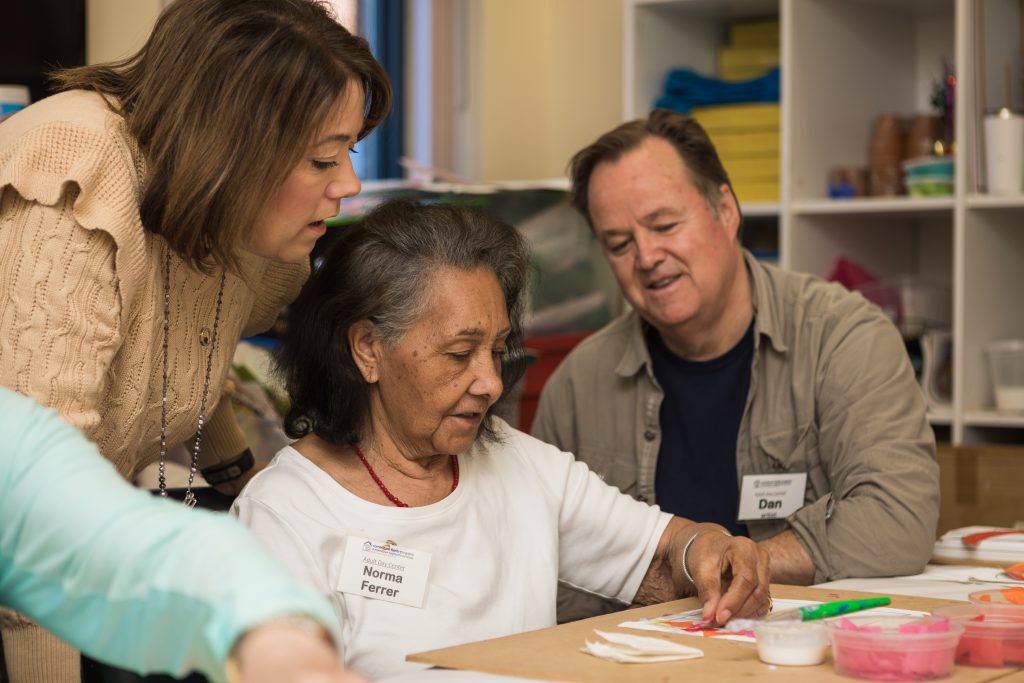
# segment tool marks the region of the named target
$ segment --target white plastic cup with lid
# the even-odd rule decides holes
[[[1024,339],[1009,339],[990,342],[987,347],[995,398],[996,409],[1000,411],[1015,412],[1024,412]]]
[[[0,84],[0,121],[29,105],[30,101],[30,93],[28,87],[23,85]]]
[[[1018,195],[1024,190],[1024,116],[1010,112],[1007,108],[1002,108],[997,114],[986,116],[984,120],[985,149],[988,193],[995,195]]]
[[[759,659],[765,663],[788,666],[812,666],[822,663],[825,659],[829,644],[828,636],[824,623],[820,621],[805,622],[804,621],[761,621],[754,629]]]

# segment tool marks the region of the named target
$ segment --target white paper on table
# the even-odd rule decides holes
[[[647,619],[620,623],[620,627],[669,633],[700,637],[710,637],[741,642],[755,643],[757,639],[746,633],[730,633],[727,627],[704,630],[689,631],[684,627],[672,625],[664,622],[699,622],[702,618],[702,610],[698,609]],[[917,618],[927,616],[927,612],[887,607],[875,607],[862,613],[883,616],[911,616]],[[821,601],[789,599],[774,599],[773,612],[794,609],[801,607],[821,605]],[[855,615],[860,613],[850,613]]]
[[[594,629],[596,634],[608,641],[604,643],[587,640],[582,651],[606,660],[622,663],[650,663],[686,660],[703,657],[703,652],[698,649],[658,638],[645,637],[619,633],[606,632]]]
[[[1020,585],[1024,585],[1024,580],[1015,579],[1007,574],[1004,568],[975,566],[939,565],[929,565],[923,573],[899,578],[910,580],[937,581],[949,581],[958,583],[999,584],[1009,587]],[[979,590],[983,589],[979,585]]]
[[[976,547],[965,546],[962,540],[963,536],[990,531],[1016,531],[1005,527],[970,526],[947,531],[935,542],[932,557],[955,561],[961,559],[1015,563],[1024,561],[1024,532],[992,537],[981,541]]]

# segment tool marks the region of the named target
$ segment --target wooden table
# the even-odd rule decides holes
[[[442,667],[543,680],[597,683],[698,683],[702,682],[727,683],[756,679],[784,683],[809,683],[819,681],[852,681],[835,673],[830,655],[824,664],[808,667],[787,667],[766,665],[758,659],[755,644],[619,628],[618,624],[628,620],[656,617],[700,607],[695,597],[596,617],[511,636],[409,655],[407,660]],[[697,660],[651,664],[617,664],[581,652],[585,639],[595,640],[594,628],[663,638],[702,649],[706,656]],[[1024,683],[1024,672],[1014,669],[996,669],[957,666],[950,678],[940,679],[950,683],[979,683],[998,680],[1002,683]],[[773,597],[825,601],[866,597],[876,594],[852,591],[776,585],[772,587]],[[892,596],[892,608],[928,611],[955,601],[909,596]]]

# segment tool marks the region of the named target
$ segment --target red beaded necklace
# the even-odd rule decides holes
[[[399,507],[409,507],[409,505],[403,502],[390,492],[370,465],[359,447],[354,441],[351,445],[373,480],[388,499],[395,505]],[[453,479],[451,490],[453,493],[458,485],[459,477],[459,469],[456,455],[449,455]]]

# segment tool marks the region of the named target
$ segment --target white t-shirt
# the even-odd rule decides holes
[[[612,488],[574,458],[495,419],[501,443],[478,443],[459,457],[460,482],[453,493],[433,505],[405,508],[382,505],[358,498],[291,447],[283,448],[265,470],[256,475],[236,500],[232,510],[297,577],[320,589],[334,604],[341,624],[346,664],[374,680],[423,667],[403,660],[407,654],[555,625],[556,592],[558,580],[626,603],[632,600],[650,564],[658,542],[671,517]],[[341,568],[349,535],[432,554],[422,609],[339,591]]]

